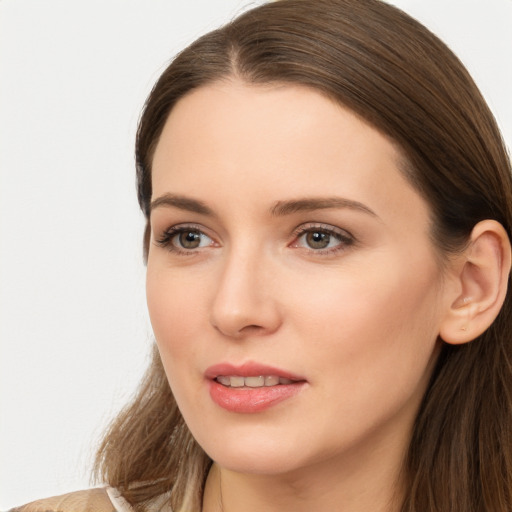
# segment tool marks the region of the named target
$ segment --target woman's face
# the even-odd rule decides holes
[[[147,293],[150,316],[168,380],[190,430],[202,447],[220,466],[237,471],[274,474],[373,457],[401,456],[437,354],[439,326],[446,308],[445,283],[429,234],[429,208],[399,172],[399,153],[390,141],[356,116],[315,91],[299,86],[255,86],[234,82],[221,82],[198,89],[179,101],[167,121],[154,155],[150,246],[147,273]]]

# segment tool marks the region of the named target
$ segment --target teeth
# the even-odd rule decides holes
[[[247,377],[237,376],[217,376],[216,381],[225,386],[234,388],[243,387],[257,388],[262,387],[269,387],[279,385],[293,384],[293,381],[287,378],[272,375],[268,376],[251,376]]]
[[[225,386],[231,386],[231,378],[227,376],[218,376],[216,380],[221,384]]]
[[[245,385],[245,381],[244,377],[238,376],[232,376],[234,377],[230,377],[230,386],[233,387],[242,387]]]
[[[259,376],[257,377],[246,377],[245,380],[245,385],[248,387],[261,387],[265,385],[265,377],[263,376]]]
[[[279,377],[275,376],[266,376],[265,379],[265,386],[273,386],[279,384]]]

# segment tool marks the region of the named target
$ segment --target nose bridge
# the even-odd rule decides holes
[[[278,326],[280,322],[276,304],[273,299],[269,280],[270,276],[270,270],[267,258],[262,250],[257,250],[252,243],[240,243],[231,247],[225,254],[222,267],[219,273],[217,288],[214,294],[211,315],[211,321],[213,326],[227,336],[240,337],[246,333],[261,334],[273,332]]]

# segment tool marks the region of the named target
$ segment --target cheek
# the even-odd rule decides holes
[[[175,398],[181,407],[185,407],[184,415],[190,404],[197,402],[196,397],[200,395],[202,379],[196,379],[197,361],[204,349],[204,309],[201,311],[199,291],[203,289],[196,286],[191,293],[190,281],[185,282],[181,276],[166,268],[162,270],[153,270],[148,263],[146,290],[148,309],[155,338],[169,384]]]
[[[161,352],[166,352],[170,350],[177,355],[184,351],[190,350],[191,346],[186,340],[197,336],[204,317],[204,309],[197,293],[198,287],[193,288],[179,276],[168,270],[160,271],[154,270],[148,265],[146,285],[147,304],[152,326],[157,343]],[[192,289],[197,290],[192,293]]]
[[[334,281],[326,288],[321,301],[312,300],[310,294],[302,294],[305,300],[303,314],[296,316],[295,333],[308,349],[307,367],[314,387],[322,392],[324,398],[316,412],[322,424],[333,426],[332,437],[337,440],[342,429],[347,438],[355,439],[385,423],[394,431],[403,433],[414,417],[424,394],[437,355],[436,346],[437,296],[437,287],[434,283],[435,272],[419,279],[388,268],[385,274],[367,272],[352,279],[345,279],[337,287]],[[401,417],[406,420],[399,429],[397,422]],[[337,407],[321,407],[325,404],[337,404]]]
[[[295,303],[296,333],[308,343],[322,361],[323,367],[342,368],[345,379],[361,381],[361,376],[368,375],[367,384],[379,386],[384,378],[390,378],[392,382],[400,378],[409,379],[420,378],[428,365],[437,339],[439,316],[439,272],[434,266],[417,266],[410,264],[389,264],[367,266],[367,271],[358,273],[354,268],[338,279],[324,280],[321,295],[315,285],[304,285],[299,295],[303,304]]]

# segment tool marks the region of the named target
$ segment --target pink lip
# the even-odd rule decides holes
[[[238,413],[255,413],[263,411],[274,405],[294,396],[302,390],[306,384],[306,380],[302,377],[281,369],[251,362],[238,366],[226,363],[218,364],[208,368],[205,373],[208,383],[210,396],[215,403],[226,410]],[[293,380],[293,383],[259,388],[233,388],[224,386],[215,380],[217,376],[271,376],[271,375]]]

